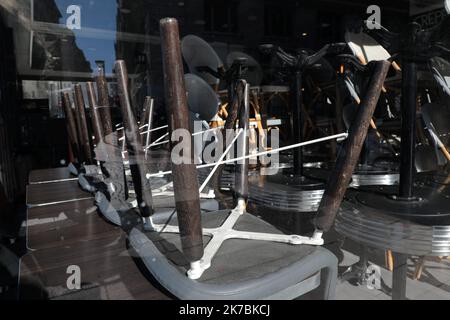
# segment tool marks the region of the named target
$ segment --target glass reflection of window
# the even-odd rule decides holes
[[[68,19],[71,15],[71,13],[67,13],[68,8],[72,6],[77,6],[81,8],[82,27],[92,29],[97,29],[115,31],[117,23],[117,16],[119,12],[122,12],[122,8],[119,8],[116,0],[30,0],[33,1],[34,21],[59,24],[65,26]]]
[[[284,3],[274,3],[270,2],[265,4],[264,9],[265,31],[265,36],[270,36],[287,37],[292,36],[293,30],[293,17],[295,13],[295,8]]]
[[[96,69],[95,60],[105,60],[107,74],[111,74],[115,59],[126,59],[128,63],[135,62],[144,51],[143,45],[159,43],[157,37],[148,37],[149,33],[144,26],[148,8],[143,1],[115,0],[30,0],[32,13],[31,54],[30,65],[32,69],[31,73],[41,70],[48,76],[64,72],[61,76],[89,77],[92,71]],[[80,29],[72,29],[65,25],[73,13],[67,10],[72,6],[80,7],[81,21]],[[130,57],[130,53],[138,57]]]
[[[104,1],[82,0],[44,0],[32,1],[33,28],[32,69],[39,69],[47,71],[67,71],[81,73],[91,73],[95,68],[95,60],[105,60],[107,65],[112,68],[115,58],[116,25],[118,10],[116,0]],[[67,24],[73,14],[78,13],[67,9],[76,6],[80,8],[81,29],[70,30]]]
[[[234,34],[238,32],[238,27],[237,29],[238,21],[238,14],[238,2],[234,0],[209,0],[205,2],[206,30],[210,32],[223,33],[232,33]]]

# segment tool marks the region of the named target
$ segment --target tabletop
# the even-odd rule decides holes
[[[107,222],[98,212],[92,195],[81,190],[76,180],[72,181],[62,180],[58,182],[39,183],[38,181],[51,181],[69,176],[61,168],[31,172],[30,181],[36,182],[27,186],[27,244],[29,251],[20,261],[19,284],[19,299],[56,299],[125,300],[164,300],[174,298],[157,283],[128,246],[126,233],[121,229]],[[79,278],[79,289],[76,285]]]
[[[88,199],[92,199],[94,197],[92,195],[82,190],[79,186],[77,181],[61,181],[63,182],[58,182],[42,184],[31,184],[27,186],[26,203],[28,207],[44,206],[49,205],[55,204],[75,201]]]
[[[75,181],[78,178],[72,175],[67,167],[63,167],[61,168],[57,168],[38,170],[31,171],[29,175],[29,184],[39,184],[57,182],[71,180]]]

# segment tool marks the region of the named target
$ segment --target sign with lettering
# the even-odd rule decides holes
[[[442,8],[443,9],[433,10],[433,11],[418,15],[414,17],[413,18],[414,21],[418,23],[424,28],[430,28],[435,26],[442,22],[447,14],[447,12]]]
[[[47,1],[33,0],[33,15],[34,21],[55,24],[66,27],[70,30],[76,31],[86,29],[96,29],[112,31],[117,31],[117,17],[121,12],[119,7],[117,1],[93,0],[59,0]]]

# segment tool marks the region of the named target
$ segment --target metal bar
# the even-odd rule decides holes
[[[152,98],[148,96],[146,96],[145,99],[142,112],[141,113],[140,122],[140,126],[148,125],[149,114],[150,110],[150,103]]]
[[[413,197],[413,187],[415,171],[415,154],[416,132],[417,83],[417,63],[405,60],[402,73],[402,117],[401,154],[400,181],[399,194],[401,198],[409,199]]]
[[[151,144],[147,147],[146,148],[146,149],[150,149],[152,147],[164,144],[167,144],[171,142],[168,140],[160,142],[160,141],[169,136],[169,133],[167,133],[165,134],[159,138],[157,139]]]
[[[249,84],[245,83],[244,94],[244,101],[240,108],[239,121],[239,127],[243,132],[238,141],[238,157],[246,157],[249,153],[249,139],[248,135],[249,125]],[[248,198],[248,181],[249,159],[248,158],[239,161],[236,166],[235,177],[235,183],[234,194],[236,200],[242,199],[247,200]]]
[[[288,146],[280,148],[249,155],[237,158],[226,160],[219,163],[224,164],[229,164],[244,160],[282,152],[283,151],[291,150],[299,147],[303,147],[327,141],[334,140],[344,140],[348,138],[348,133],[342,133],[326,137],[317,139]],[[156,177],[172,174],[172,171],[167,171],[165,172],[161,172],[147,175],[147,178]],[[197,169],[202,169],[211,167],[215,167],[218,163],[210,163],[206,164],[197,166]]]
[[[140,133],[141,135],[145,135],[150,132],[150,133],[153,132],[159,131],[163,129],[167,129],[168,128],[167,124],[166,126],[158,127],[160,128],[155,128],[150,130],[142,131]],[[143,130],[148,127],[148,124],[139,127],[140,130]],[[123,131],[123,127],[121,127],[116,129],[117,132]],[[118,140],[120,141],[124,140],[123,139],[123,137]]]
[[[148,130],[146,135],[145,150],[145,158],[147,161],[149,149],[148,146],[150,145],[151,141],[151,132],[153,125],[154,102],[154,100],[150,97],[146,97],[144,105],[145,105],[145,110],[143,121],[147,121],[148,126],[147,127]]]
[[[166,133],[155,141],[154,143],[148,145],[143,149],[147,150],[154,146],[159,145],[165,144],[169,144],[170,142],[171,141],[167,140],[160,142],[163,139],[167,137],[170,134]],[[192,135],[193,137],[205,134],[206,133],[219,130],[224,128],[221,126],[213,128],[198,132],[193,133]],[[145,135],[143,134],[150,132],[148,131],[144,132],[141,132],[141,135]],[[122,141],[124,139],[122,138],[118,140]],[[152,132],[153,132],[153,130],[149,131]]]
[[[344,147],[340,152],[338,156],[335,168],[331,173],[320,205],[318,211],[315,223],[317,229],[321,232],[325,232],[329,231],[333,224],[343,199],[352,177],[353,172],[358,162],[365,139],[367,135],[371,120],[380,96],[383,84],[386,78],[390,65],[389,61],[381,61],[377,62],[373,62],[374,68],[371,78],[369,82],[370,84],[356,117],[349,130],[349,136]]]
[[[293,131],[294,143],[302,142],[303,123],[302,108],[302,74],[300,71],[296,71],[293,78],[292,86],[291,91],[292,95],[293,117]],[[303,175],[303,159],[302,148],[298,148],[293,151],[294,157],[294,175]]]
[[[75,93],[75,103],[77,110],[76,114],[78,119],[80,131],[80,141],[81,147],[84,153],[85,159],[88,164],[92,164],[93,162],[92,152],[90,144],[89,134],[86,116],[85,105],[82,89],[80,84],[76,84],[74,87]]]
[[[168,129],[169,126],[168,125],[164,125],[164,126],[159,127],[151,129],[152,130],[149,130],[141,132],[141,134],[145,134],[149,132],[154,132],[159,131],[163,129]],[[149,126],[147,124],[146,126],[140,127],[140,129],[143,129]]]
[[[78,162],[80,161],[80,147],[78,138],[77,127],[73,109],[72,110],[70,96],[68,92],[63,92],[63,102],[64,110],[66,118],[66,123],[68,132],[69,140],[73,153]]]
[[[109,136],[113,131],[112,119],[109,99],[108,86],[105,74],[104,66],[104,62],[97,62],[98,68],[98,74],[95,80],[96,80],[98,96],[98,105],[102,107],[100,113],[102,120],[104,132],[105,137]]]
[[[87,88],[88,100],[90,108],[91,114],[92,126],[94,130],[95,142],[96,146],[100,144],[100,142],[104,141],[104,134],[102,122],[95,94],[94,83],[92,82],[87,82]]]
[[[167,129],[168,127],[168,125],[165,125],[160,127],[152,129],[151,132],[163,130],[161,129]],[[116,131],[122,131],[123,129],[123,127],[119,126],[122,124],[120,124],[116,126]],[[141,126],[140,125],[139,129],[142,130],[146,129],[148,126],[148,124],[145,124]],[[141,134],[143,134],[147,133],[147,131],[141,131]]]
[[[241,129],[233,140],[223,153],[214,167],[199,189],[199,192],[202,193],[217,170],[221,165],[221,163],[229,153],[231,150],[235,145],[235,143],[242,133],[244,131]]]
[[[194,164],[192,150],[185,150],[192,159],[191,164],[172,165],[176,206],[183,252],[187,260],[193,264],[198,264],[202,257],[204,252],[200,208],[199,190],[196,168]],[[183,64],[181,56],[180,39],[177,19],[171,18],[165,18],[160,21],[160,32],[161,36],[165,90],[166,106],[168,113],[169,123],[172,130],[181,129],[189,131],[189,115],[184,77]]]
[[[150,183],[146,176],[147,170],[140,132],[133,111],[130,100],[128,82],[128,75],[125,63],[123,60],[117,60],[115,66],[118,83],[118,91],[122,113],[123,116],[127,148],[130,161],[130,168],[138,204],[140,212],[143,218],[147,218],[154,214],[152,193]]]

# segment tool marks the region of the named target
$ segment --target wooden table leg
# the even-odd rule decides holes
[[[398,253],[393,253],[394,263],[393,279],[392,290],[392,300],[406,300],[406,292],[407,270],[407,262],[408,256],[404,254]]]

